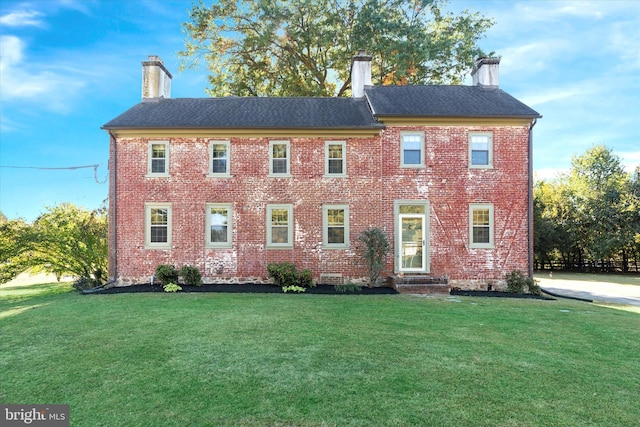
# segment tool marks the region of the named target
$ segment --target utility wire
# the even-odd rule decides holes
[[[94,168],[94,178],[97,184],[103,184],[107,182],[107,178],[103,181],[98,181],[97,170],[100,165],[98,164],[94,164],[92,165],[75,166],[63,167],[48,167],[26,166],[10,166],[0,165],[0,168],[19,169],[25,169],[48,170],[73,170],[89,168]]]

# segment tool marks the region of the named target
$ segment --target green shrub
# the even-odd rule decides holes
[[[335,285],[335,288],[336,292],[341,293],[352,293],[359,292],[362,290],[362,286],[356,285],[352,283],[347,283],[345,284],[341,284]]]
[[[292,285],[294,286],[286,286],[282,287],[282,289],[284,293],[291,292],[302,293],[306,291],[307,290],[303,287],[299,286]]]
[[[523,272],[519,270],[514,270],[506,275],[505,279],[507,283],[507,292],[523,294],[527,292],[533,294],[538,295],[541,293],[539,285],[531,278],[527,276],[525,276]]]
[[[316,286],[317,285],[313,282],[313,278],[312,273],[309,269],[304,269],[298,273],[298,285],[307,288],[311,288]]]
[[[179,278],[179,273],[173,265],[158,265],[155,271],[155,279],[159,280],[162,284],[177,283]]]
[[[360,233],[359,240],[363,245],[360,249],[360,253],[369,271],[369,287],[374,286],[378,283],[380,275],[384,269],[386,258],[390,250],[390,244],[384,232],[379,228],[370,228]]]
[[[189,285],[202,286],[202,277],[198,267],[186,265],[181,268],[179,275],[182,277],[185,284]]]
[[[183,289],[182,288],[182,287],[174,283],[169,283],[163,286],[164,292],[176,292]]]
[[[294,264],[287,262],[272,262],[267,265],[267,270],[269,277],[273,278],[275,284],[282,287],[282,288],[295,286],[306,287],[311,287],[315,286],[313,280],[311,271],[307,269],[298,272]]]

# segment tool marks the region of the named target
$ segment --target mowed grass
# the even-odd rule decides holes
[[[640,315],[569,300],[548,301],[502,299],[392,296],[257,294],[151,294],[81,295],[69,291],[70,285],[51,284],[28,287],[0,287],[0,403],[69,403],[72,426],[563,426],[637,426],[640,419]]]

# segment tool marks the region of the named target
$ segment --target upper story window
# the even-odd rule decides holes
[[[469,168],[493,168],[493,152],[492,133],[471,133],[469,136]]]
[[[171,222],[172,212],[170,203],[149,203],[145,205],[145,247],[148,249],[171,249]]]
[[[169,176],[169,141],[150,141],[148,149],[148,169],[147,176]]]
[[[325,176],[330,177],[346,177],[346,141],[325,141]]]
[[[290,176],[290,141],[270,141],[269,152],[269,162],[270,166],[269,173],[270,176]]]
[[[218,204],[210,203],[206,205],[206,246],[213,248],[228,248],[232,247],[232,206],[230,203],[224,204]]]
[[[424,157],[424,132],[401,132],[400,136],[401,140],[400,147],[401,145],[401,167],[414,168],[423,168],[425,164]]]
[[[267,247],[274,248],[293,248],[293,206],[289,204],[283,205],[267,205]]]
[[[328,249],[345,249],[349,247],[349,205],[323,205],[323,246]]]
[[[470,247],[475,248],[494,248],[494,219],[493,204],[472,204],[470,207]]]
[[[230,141],[210,141],[210,157],[209,176],[222,177],[230,177]]]

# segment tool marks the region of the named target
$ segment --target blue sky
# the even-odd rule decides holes
[[[99,207],[107,196],[108,135],[99,127],[141,100],[141,61],[151,54],[159,55],[173,75],[172,97],[202,97],[207,84],[205,69],[177,72],[180,62],[176,54],[185,45],[180,23],[187,20],[192,1],[150,0],[58,0],[17,1],[4,0],[0,6],[0,210],[9,218],[21,217],[31,222],[49,206],[69,202],[91,209]],[[496,23],[479,45],[486,51],[494,51],[502,57],[500,68],[500,87],[542,113],[543,117],[534,128],[534,168],[537,178],[553,177],[569,168],[572,156],[582,154],[594,144],[605,144],[620,157],[629,172],[640,160],[640,1],[480,1],[452,0],[447,7],[450,11],[469,9],[494,18]],[[33,169],[87,166],[96,164],[98,168],[60,169]]]

